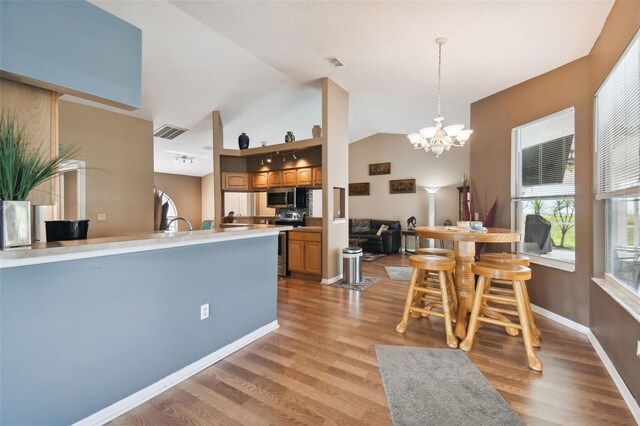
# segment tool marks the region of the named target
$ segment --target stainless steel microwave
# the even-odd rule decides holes
[[[299,188],[291,187],[289,188],[285,188],[269,189],[267,192],[267,206],[270,208],[298,208],[303,209],[307,207],[307,188]]]

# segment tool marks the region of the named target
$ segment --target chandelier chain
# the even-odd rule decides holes
[[[440,117],[441,115],[441,56],[442,44],[439,44],[439,54],[438,75],[438,86],[437,91],[438,89],[437,108],[437,116]]]

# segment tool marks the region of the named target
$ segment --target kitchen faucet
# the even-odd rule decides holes
[[[165,230],[168,230],[169,226],[175,221],[180,220],[184,221],[188,226],[189,227],[189,231],[193,231],[193,229],[192,225],[189,220],[186,219],[182,217],[176,217],[168,222]]]

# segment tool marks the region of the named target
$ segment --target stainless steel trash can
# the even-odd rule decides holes
[[[343,282],[345,283],[354,284],[362,282],[362,268],[361,266],[363,250],[359,247],[348,247],[343,250]]]

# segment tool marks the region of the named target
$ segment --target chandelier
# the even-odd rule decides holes
[[[415,149],[423,149],[428,152],[430,151],[438,157],[445,151],[449,151],[451,147],[463,147],[465,143],[469,138],[474,130],[468,129],[464,130],[464,125],[451,125],[443,128],[443,123],[444,117],[441,116],[441,57],[442,45],[448,42],[446,38],[441,37],[434,40],[439,47],[438,80],[438,84],[437,89],[438,93],[437,102],[437,116],[434,120],[436,124],[434,127],[427,127],[420,130],[416,133],[409,134],[407,137],[413,145]]]

